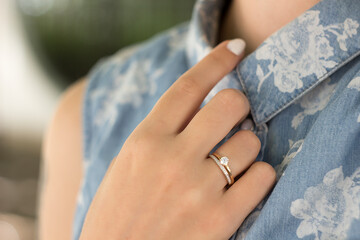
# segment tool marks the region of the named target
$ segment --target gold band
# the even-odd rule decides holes
[[[225,163],[222,161],[220,160],[224,157],[219,154],[214,152],[213,154],[219,161],[222,166],[224,166],[224,167],[228,173],[231,180],[231,183],[228,184],[231,185],[234,183],[234,179],[232,175],[232,173],[228,165],[228,164],[229,163]],[[228,158],[226,156],[227,162],[228,162]]]

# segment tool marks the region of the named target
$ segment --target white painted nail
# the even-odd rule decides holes
[[[230,51],[236,55],[240,55],[244,50],[246,45],[245,41],[241,39],[233,39],[228,42],[227,47]]]
[[[253,131],[254,129],[254,125],[251,119],[247,118],[249,119],[245,119],[242,123],[240,127],[241,130],[249,130]]]

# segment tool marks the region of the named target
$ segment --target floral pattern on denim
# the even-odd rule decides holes
[[[326,79],[310,92],[305,95],[304,96],[304,97],[300,99],[299,103],[298,103],[303,110],[298,113],[298,114],[293,117],[291,124],[292,128],[296,129],[307,115],[313,115],[320,111],[324,109],[328,103],[334,91],[336,84],[330,84],[331,79]]]
[[[360,77],[357,77],[352,80],[351,81],[348,86],[348,88],[353,89],[360,91]]]
[[[303,83],[302,78],[315,74],[319,79],[326,71],[326,69],[335,67],[338,63],[330,59],[334,54],[334,46],[331,45],[326,35],[333,34],[337,36],[337,41],[340,47],[344,52],[347,49],[346,40],[357,34],[358,22],[349,18],[343,23],[326,26],[320,25],[320,11],[308,11],[297,19],[296,26],[288,31],[283,31],[274,37],[267,40],[264,43],[256,52],[256,59],[261,60],[271,61],[266,70],[259,65],[257,67],[256,74],[260,81],[256,90],[259,92],[264,81],[273,75],[274,83],[279,91],[291,93],[295,90],[303,87]]]
[[[318,185],[313,187],[309,187],[306,191],[303,199],[298,199],[292,202],[290,210],[291,214],[295,217],[302,220],[298,228],[296,233],[299,238],[303,238],[314,234],[314,240],[343,239],[347,239],[347,231],[350,227],[353,220],[360,218],[360,168],[357,168],[353,174],[349,177],[344,177],[342,166],[328,172],[323,178],[323,182]]]
[[[95,120],[95,124],[100,125],[104,124],[104,122],[108,120],[108,124],[112,125],[117,117],[118,110],[117,109],[119,105],[127,104],[131,104],[134,108],[138,108],[143,103],[143,95],[154,95],[157,89],[157,85],[154,79],[158,78],[163,73],[163,69],[152,70],[152,61],[144,59],[141,63],[141,67],[139,67],[139,62],[130,64],[123,72],[119,73],[115,72],[114,77],[113,85],[111,89],[106,89],[100,88],[92,93],[92,98],[98,98],[100,94],[105,98],[103,101],[103,106],[100,111],[96,116]]]

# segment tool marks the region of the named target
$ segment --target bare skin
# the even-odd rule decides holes
[[[44,143],[44,169],[46,177],[44,181],[41,193],[41,203],[39,211],[39,239],[44,240],[48,239],[57,240],[71,239],[71,231],[72,219],[74,212],[76,195],[79,188],[82,177],[82,146],[81,119],[82,95],[86,86],[86,81],[81,81],[67,90],[60,102],[53,120],[48,129]],[[320,0],[269,0],[265,1],[261,0],[234,0],[226,14],[220,30],[220,41],[238,37],[244,38],[247,43],[247,54],[255,50],[257,46],[271,34],[312,6]],[[211,169],[216,174],[222,173],[212,165],[209,160]],[[228,232],[233,229],[228,229]]]
[[[82,176],[82,133],[81,118],[82,98],[86,82],[83,80],[78,82],[66,91],[61,100],[56,111],[53,119],[50,124],[44,140],[43,149],[42,179],[40,196],[39,221],[39,234],[38,239],[46,240],[49,239],[55,240],[66,239],[71,239],[72,221],[75,208],[76,197]]]
[[[227,39],[240,38],[244,39],[247,44],[246,55],[252,52],[268,37],[282,27],[297,17],[320,1],[321,0],[240,0],[233,0],[230,4],[227,13],[225,13],[220,29],[219,38],[222,41]]]

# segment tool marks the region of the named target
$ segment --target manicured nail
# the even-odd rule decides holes
[[[227,48],[236,55],[240,55],[244,50],[245,49],[245,45],[246,45],[244,40],[240,39],[232,39],[234,40],[230,40],[227,45]]]
[[[254,129],[254,125],[251,119],[245,119],[242,123],[240,127],[241,130],[249,130],[253,131]]]

